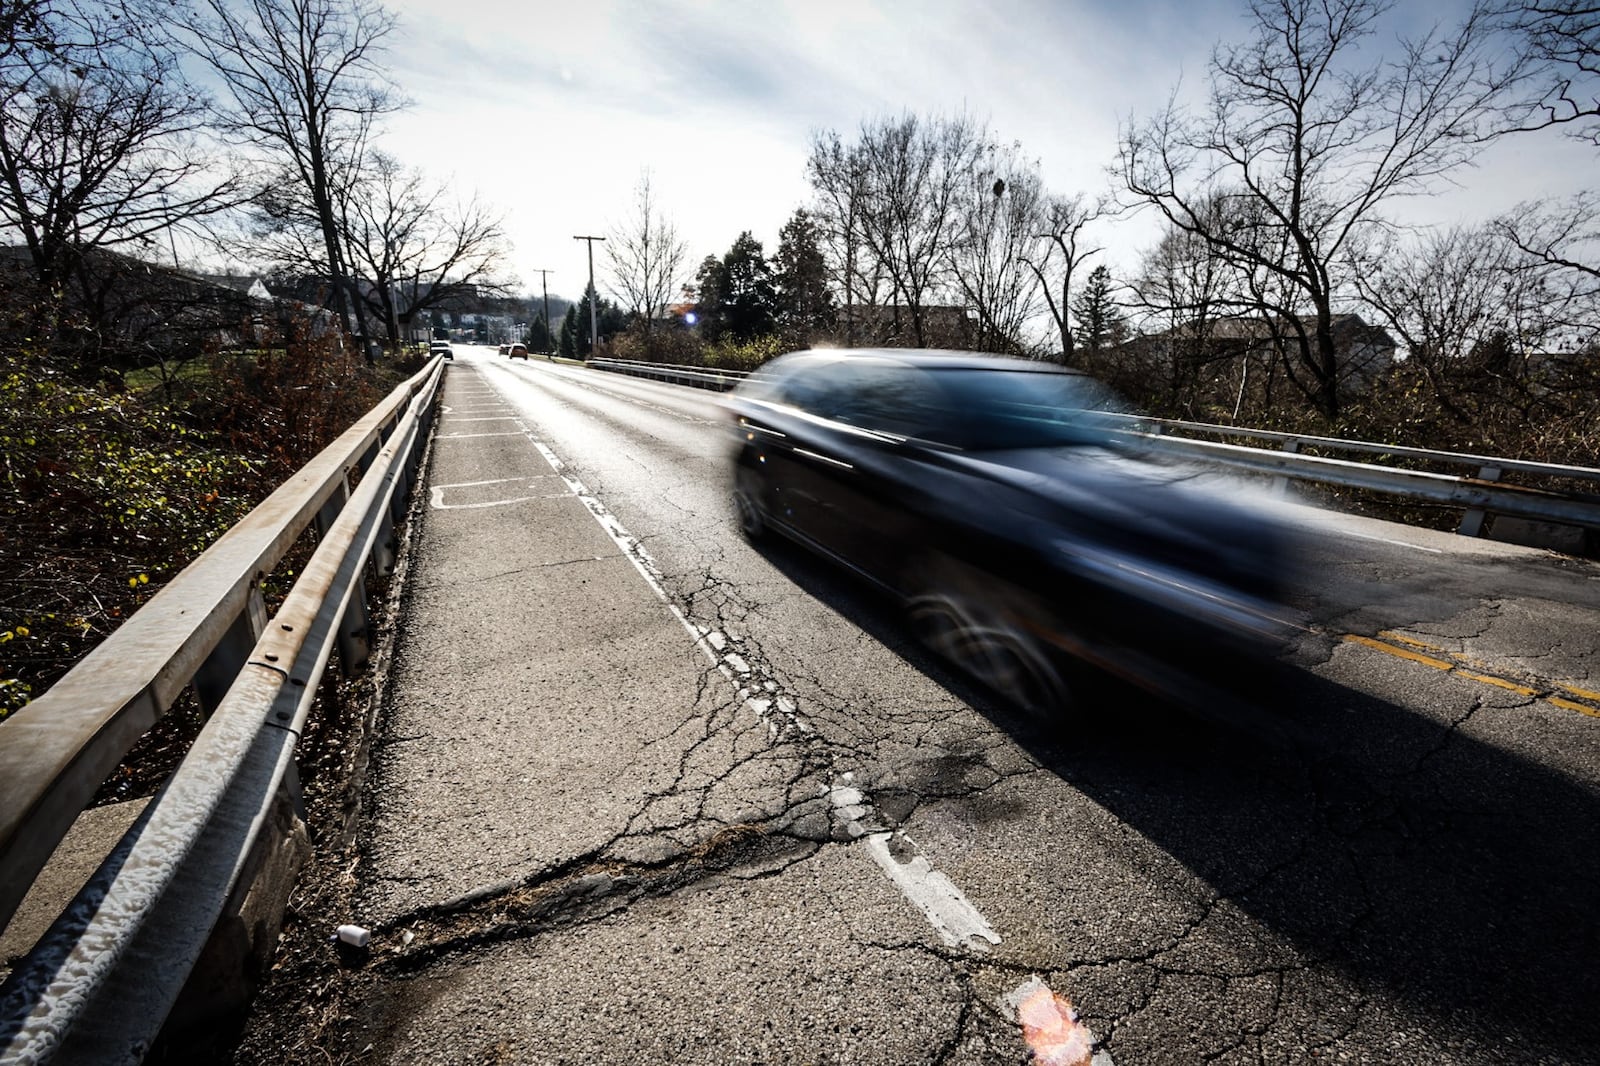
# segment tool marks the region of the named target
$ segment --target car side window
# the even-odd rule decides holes
[[[839,384],[820,371],[834,369],[830,367],[817,369],[807,373],[792,374],[779,385],[779,398],[782,402],[823,418],[832,419],[836,417],[844,396]]]
[[[927,428],[944,422],[943,395],[926,372],[911,366],[862,364],[851,368],[843,401],[839,404],[835,418],[845,423],[901,436],[920,436]]]

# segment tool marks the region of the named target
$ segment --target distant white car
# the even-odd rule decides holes
[[[448,341],[436,340],[430,343],[430,357],[438,356],[442,355],[444,358],[453,360],[453,349],[451,345]]]

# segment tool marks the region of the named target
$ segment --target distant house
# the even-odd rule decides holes
[[[263,303],[270,301],[273,297],[267,286],[265,275],[259,274],[201,274],[196,276],[214,285],[225,287],[244,294],[251,299]]]
[[[235,343],[250,329],[261,308],[248,285],[220,283],[204,275],[194,274],[105,249],[89,249],[63,291],[66,329],[77,329],[83,345],[103,352],[108,362],[135,365],[154,355],[163,358],[193,354],[210,347]],[[0,250],[0,260],[8,282],[24,289],[34,276],[31,258],[25,248],[12,247]]]
[[[1293,345],[1296,332],[1293,323],[1281,320],[1276,323],[1262,317],[1228,316],[1205,320],[1201,325],[1188,325],[1134,338],[1123,348],[1145,361],[1169,366],[1178,358],[1208,363],[1276,352],[1280,336]],[[1358,313],[1334,315],[1331,322],[1341,389],[1362,391],[1396,362],[1398,344],[1386,330],[1366,322]],[[1315,322],[1302,316],[1300,325],[1310,336]]]

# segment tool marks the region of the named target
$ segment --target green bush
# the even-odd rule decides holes
[[[706,347],[704,365],[721,369],[751,371],[791,349],[778,336],[774,335],[755,339],[746,343],[725,341]]]
[[[0,376],[0,556],[11,577],[0,586],[0,718],[23,704],[60,670],[60,662],[75,660],[155,588],[247,512],[259,493],[262,461],[219,447],[214,437],[197,429],[181,410],[82,382],[35,351],[12,351]]]

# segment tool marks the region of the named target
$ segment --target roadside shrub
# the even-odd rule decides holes
[[[84,374],[35,345],[0,348],[0,719],[38,695],[283,481],[375,405],[405,374],[395,363],[370,368],[358,354],[300,325],[279,346],[215,354],[204,373],[188,377],[169,399],[166,387],[142,395]]]
[[[24,704],[98,641],[161,584],[249,510],[261,492],[261,460],[219,446],[214,436],[197,429],[181,410],[82,382],[36,351],[9,351],[0,381],[0,532],[0,595],[0,718]]]
[[[791,349],[779,336],[774,335],[754,339],[746,343],[723,341],[707,347],[704,360],[704,365],[721,369],[751,371]]]
[[[615,359],[654,362],[676,365],[701,365],[705,346],[698,336],[691,331],[677,326],[658,326],[646,334],[635,326],[610,338],[606,345],[606,354]]]

